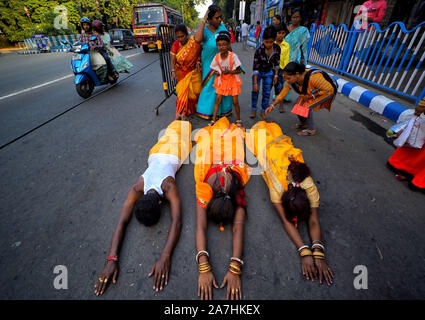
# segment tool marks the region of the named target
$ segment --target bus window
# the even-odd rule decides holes
[[[164,22],[164,15],[163,8],[158,6],[154,6],[152,7],[145,7],[135,8],[134,14],[135,22],[135,26],[142,25],[146,25],[162,23]]]

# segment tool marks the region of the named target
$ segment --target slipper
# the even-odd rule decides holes
[[[292,126],[292,129],[296,130],[305,129],[308,127],[304,124],[296,124]]]
[[[239,127],[242,127],[242,120],[236,120],[235,124]]]
[[[252,117],[252,119],[256,117],[256,110],[252,110],[250,117],[251,119]]]
[[[213,120],[211,120],[208,125],[211,126],[213,126],[215,123],[215,121]]]
[[[285,110],[283,106],[282,106],[280,107],[279,108],[279,112],[281,113],[285,113]]]
[[[305,130],[301,130],[303,131],[299,131],[297,134],[297,135],[302,136],[312,136],[316,134],[316,132],[312,133],[312,132]]]

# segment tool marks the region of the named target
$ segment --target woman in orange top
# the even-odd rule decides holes
[[[189,37],[187,29],[185,25],[176,25],[176,33],[177,39],[173,44],[170,52],[171,60],[171,69],[172,79],[176,79],[178,83],[176,87],[177,98],[176,105],[176,114],[175,118],[178,120],[186,120],[186,117],[192,115],[196,110],[197,103],[201,90],[202,77],[200,71],[201,45],[196,42],[193,37]]]
[[[325,108],[330,111],[332,103],[336,94],[335,89],[329,81],[325,79],[321,72],[311,73],[307,86],[306,94],[300,94],[297,104],[301,105],[308,108],[308,117],[298,116],[300,123],[293,126],[293,129],[301,129],[298,133],[298,135],[307,136],[314,135],[316,132],[313,119],[313,113],[321,109]],[[304,65],[296,62],[289,62],[283,72],[284,74],[285,84],[281,92],[266,111],[266,114],[270,112],[279,103],[285,98],[292,88],[296,89],[295,91],[303,92],[304,78],[309,69],[306,69]]]
[[[243,263],[242,257],[244,224],[246,213],[246,207],[244,187],[249,179],[250,169],[244,162],[244,132],[242,128],[230,123],[226,117],[222,117],[214,125],[203,128],[195,135],[196,147],[196,157],[194,174],[196,185],[196,247],[197,251],[196,260],[199,268],[198,289],[198,296],[207,300],[212,299],[212,286],[218,289],[209,260],[209,254],[207,250],[207,218],[221,225],[219,230],[223,230],[223,225],[233,222],[233,253],[230,260],[229,269],[221,286],[227,285],[227,298],[238,299],[242,297],[240,276]]]

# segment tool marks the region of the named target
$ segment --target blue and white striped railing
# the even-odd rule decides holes
[[[425,95],[425,21],[420,24],[412,30],[407,30],[402,22],[394,22],[382,31],[377,23],[372,24],[365,30],[349,29],[343,24],[335,28],[332,24],[326,27],[312,25],[309,47],[309,62],[331,69],[338,74],[350,76],[367,84],[373,85],[392,93],[412,100],[417,104]]]
[[[66,52],[70,50],[60,42],[63,40],[65,40],[72,44],[78,40],[78,34],[71,34],[73,35],[68,35],[50,36],[43,40],[43,42],[46,46],[46,50],[41,50],[39,43],[37,43],[38,40],[32,38],[24,39],[24,43],[19,43],[23,54],[31,54],[45,52]]]

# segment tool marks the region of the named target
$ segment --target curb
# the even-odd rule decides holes
[[[374,92],[365,88],[338,77],[326,70],[324,70],[336,80],[338,84],[338,92],[343,94],[350,99],[359,103],[371,109],[375,112],[391,120],[396,123],[403,122],[409,120],[414,113],[414,109],[408,107],[388,98],[385,96]],[[307,65],[306,68],[318,68],[314,66]]]

